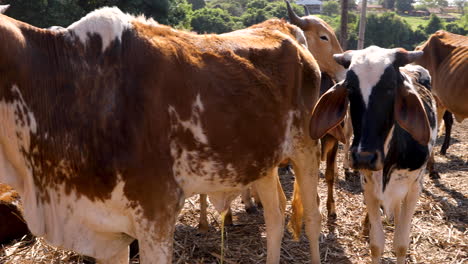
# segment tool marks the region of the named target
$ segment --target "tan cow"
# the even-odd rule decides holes
[[[226,210],[232,198],[244,188],[254,185],[263,203],[267,234],[267,263],[279,263],[284,220],[277,192],[277,164],[289,157],[294,166],[306,214],[306,231],[310,240],[312,263],[320,263],[318,240],[321,218],[316,199],[317,191],[319,152],[318,142],[308,137],[310,114],[319,94],[320,71],[314,57],[306,50],[303,32],[297,27],[279,20],[223,35],[199,35],[174,29],[143,18],[136,18],[115,8],[103,8],[93,12],[63,30],[40,29],[0,14],[0,121],[2,125],[0,132],[0,180],[13,186],[23,198],[25,218],[32,233],[45,238],[49,243],[94,257],[101,263],[128,263],[128,244],[138,238],[141,263],[171,263],[175,221],[186,197],[200,193],[210,193],[218,202],[213,205],[220,211]]]
[[[440,124],[443,117],[446,116],[445,120],[449,120],[449,116],[443,113],[447,110],[453,113],[457,121],[460,122],[468,116],[468,37],[447,32],[440,30],[434,34],[421,46],[417,47],[417,50],[423,50],[424,54],[420,59],[415,62],[429,70],[432,78],[432,91],[438,100],[437,114],[438,118],[438,124]],[[438,178],[438,174],[433,170],[433,157],[428,167],[432,177]],[[444,146],[448,147],[448,142],[444,141]]]
[[[343,51],[336,37],[334,30],[324,21],[318,17],[310,15],[303,17],[299,17],[292,9],[290,3],[286,1],[288,10],[288,14],[291,22],[303,29],[307,40],[309,50],[317,60],[321,71],[322,71],[321,94],[325,93],[334,83],[343,79],[346,71],[344,67],[338,63],[333,59],[333,55],[344,52]],[[326,161],[326,170],[325,177],[327,184],[328,192],[326,205],[328,217],[332,218],[336,218],[336,212],[333,191],[337,167],[336,160],[338,148],[338,140],[345,144],[344,150],[346,157],[348,153],[350,140],[352,133],[350,119],[346,117],[343,124],[333,129],[321,139],[321,160]],[[303,211],[302,204],[299,202],[302,200],[296,184],[295,185],[292,203],[292,211],[291,222],[288,224],[294,236],[297,240],[302,228]],[[348,159],[346,158],[344,163],[347,179],[349,175],[349,168]]]

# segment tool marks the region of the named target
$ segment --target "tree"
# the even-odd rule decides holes
[[[365,39],[366,46],[371,45],[375,45],[388,48],[399,47],[403,47],[407,49],[414,49],[414,45],[416,44],[411,38],[413,33],[409,24],[394,13],[389,12],[378,15],[374,13],[370,14],[367,18],[367,23]]]
[[[175,0],[175,2],[171,5],[169,9],[168,20],[169,25],[170,25],[176,28],[180,28],[190,30],[191,28],[191,19],[193,11],[192,10],[192,5],[185,0]]]
[[[44,1],[13,0],[4,2],[11,5],[7,12],[8,15],[17,19],[33,25],[39,27],[62,26],[67,26],[81,17],[85,14],[85,11],[72,0],[65,0],[61,1],[57,0]]]
[[[400,12],[411,11],[413,9],[413,5],[412,7],[413,0],[396,0],[396,6],[395,4],[396,9]]]
[[[257,24],[264,21],[268,19],[268,16],[267,11],[266,13],[264,9],[250,9],[243,15],[242,15],[241,19],[245,27],[248,27],[252,25]]]
[[[338,14],[339,12],[339,6],[338,2],[331,0],[324,2],[322,6],[322,12],[327,15],[329,16]]]
[[[205,1],[203,0],[188,0],[188,2],[192,5],[192,9],[195,10],[201,9],[202,8],[206,6]]]
[[[217,8],[205,8],[207,7],[194,11],[193,16],[191,22],[192,29],[200,33],[221,33],[228,32],[233,30],[235,24],[231,17],[229,13],[221,9]]]
[[[461,13],[463,17],[464,14],[464,10],[466,5],[466,0],[455,0],[454,2],[457,7]]]
[[[384,8],[388,9],[393,10],[395,6],[395,0],[383,0],[382,5]]]
[[[423,6],[430,8],[443,7],[447,7],[448,5],[448,1],[446,0],[421,0],[420,3]]]
[[[466,35],[468,34],[468,30],[461,26],[461,24],[453,23],[447,23],[445,27],[446,31],[456,34],[462,35]]]
[[[441,19],[437,16],[433,14],[431,14],[430,19],[425,29],[426,34],[430,35],[431,34],[435,33],[438,30],[444,29],[444,26]]]
[[[8,14],[15,18],[39,27],[61,26],[65,27],[78,20],[87,13],[97,8],[105,6],[118,6],[122,11],[134,14],[143,14],[149,17],[152,17],[159,22],[164,24],[168,23],[169,6],[179,0],[88,0],[42,0],[38,1],[26,0],[6,0],[4,4],[11,4]]]

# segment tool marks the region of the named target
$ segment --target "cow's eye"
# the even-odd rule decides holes
[[[328,37],[326,36],[320,36],[320,39],[327,41],[328,41]]]

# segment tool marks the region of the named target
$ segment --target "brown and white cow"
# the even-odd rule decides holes
[[[440,153],[445,154],[449,145],[450,133],[453,122],[450,112],[454,114],[457,121],[461,122],[468,117],[468,37],[440,30],[434,34],[421,46],[417,47],[417,50],[424,51],[424,55],[419,59],[415,63],[420,65],[428,69],[432,77],[432,92],[438,97],[438,123],[440,124],[443,117],[446,128],[446,134],[443,146]],[[433,170],[433,158],[428,166],[431,172],[432,177],[438,178],[437,172]]]
[[[322,73],[321,87],[320,92],[324,92],[333,86],[334,82],[344,78],[345,68],[333,59],[333,54],[342,53],[343,51],[336,37],[334,30],[324,21],[318,17],[310,15],[302,18],[298,17],[293,10],[288,1],[286,1],[289,17],[292,23],[301,28],[304,32],[305,37],[307,41],[307,46],[309,50],[314,56]],[[328,186],[327,207],[328,215],[334,217],[336,214],[333,195],[333,188],[336,171],[336,159],[338,147],[338,140],[349,142],[352,132],[350,128],[350,123],[348,118],[343,124],[343,128],[337,131],[344,135],[328,135],[321,140],[322,144],[322,159],[327,161],[326,181]],[[208,229],[207,214],[206,215],[207,201],[207,196],[203,194],[200,197],[200,228],[203,232]],[[255,207],[251,201],[248,189],[245,189],[241,197],[247,212],[256,212]],[[302,227],[302,221],[291,224],[296,234]],[[285,204],[285,196],[280,184],[279,186],[279,197],[283,204]],[[271,23],[272,28],[279,22],[273,19],[259,25],[263,27],[266,23]],[[229,210],[225,223],[232,223],[232,217]],[[303,206],[293,202],[293,207],[294,215],[298,211],[297,207]],[[348,177],[349,166],[346,158],[344,165]],[[349,144],[345,144],[345,154],[349,148]],[[302,219],[302,215],[298,215],[293,219]],[[300,196],[293,199],[300,203]],[[297,189],[294,193],[297,197],[300,195]],[[287,162],[279,166],[290,166]],[[255,202],[259,203],[258,198]]]
[[[310,240],[312,264],[320,262],[318,239],[320,231],[320,215],[316,201],[317,191],[319,147],[317,142],[308,136],[310,114],[319,94],[320,71],[314,58],[305,48],[304,35],[299,28],[279,20],[221,36],[217,35],[200,35],[175,30],[152,21],[125,14],[116,8],[103,8],[93,12],[63,30],[40,29],[0,14],[0,117],[2,125],[0,132],[0,179],[17,189],[24,202],[25,218],[32,233],[44,237],[50,243],[94,257],[101,262],[123,263],[128,261],[128,245],[136,238],[139,242],[141,263],[171,263],[175,219],[185,198],[198,193],[213,193],[221,202],[214,204],[218,210],[224,211],[235,193],[250,185],[254,185],[263,203],[267,233],[268,263],[278,263],[284,222],[276,189],[277,164],[288,157],[293,162],[306,213],[306,230]]]
[[[422,55],[421,51],[409,52],[403,49],[384,49],[374,46],[361,50],[335,55],[336,60],[349,69],[345,80],[334,87],[328,92],[322,95],[314,109],[311,120],[311,138],[319,138],[342,121],[347,112],[349,103],[354,136],[351,151],[351,167],[360,170],[364,192],[364,199],[367,209],[370,226],[370,246],[373,263],[379,263],[384,249],[384,236],[379,207],[383,207],[385,213],[395,219],[394,249],[397,257],[397,263],[405,263],[412,217],[422,188],[423,177],[428,160],[437,135],[436,104],[429,89],[430,77],[428,71],[420,66],[405,65],[414,61]]]

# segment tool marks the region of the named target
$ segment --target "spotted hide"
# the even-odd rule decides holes
[[[384,249],[384,236],[380,213],[381,206],[387,215],[395,219],[394,249],[397,257],[397,263],[404,264],[408,246],[411,221],[422,186],[425,168],[436,138],[436,109],[435,101],[430,91],[430,77],[428,71],[420,66],[407,65],[421,56],[422,52],[408,52],[403,49],[384,49],[374,46],[362,50],[350,51],[334,56],[338,62],[349,67],[346,79],[335,86],[321,97],[314,109],[311,121],[311,138],[319,138],[343,119],[347,111],[349,103],[354,137],[351,147],[351,167],[360,171],[370,226],[369,234],[372,262],[379,263]]]
[[[310,114],[319,94],[320,73],[316,61],[307,50],[304,36],[299,28],[277,19],[243,30],[221,35],[198,35],[173,29],[143,18],[136,18],[115,8],[105,8],[94,11],[65,29],[40,29],[0,14],[0,139],[1,153],[0,180],[16,188],[23,199],[25,218],[32,233],[44,237],[52,244],[94,257],[101,263],[123,263],[128,261],[128,245],[136,238],[139,242],[141,263],[171,263],[174,227],[177,215],[185,198],[198,193],[219,194],[215,208],[224,212],[232,198],[243,189],[253,184],[264,204],[267,235],[267,263],[278,263],[284,222],[276,192],[272,192],[276,185],[277,164],[288,157],[292,160],[302,192],[313,263],[319,263],[318,237],[320,232],[320,215],[316,201],[319,151],[316,141],[308,136]]]

